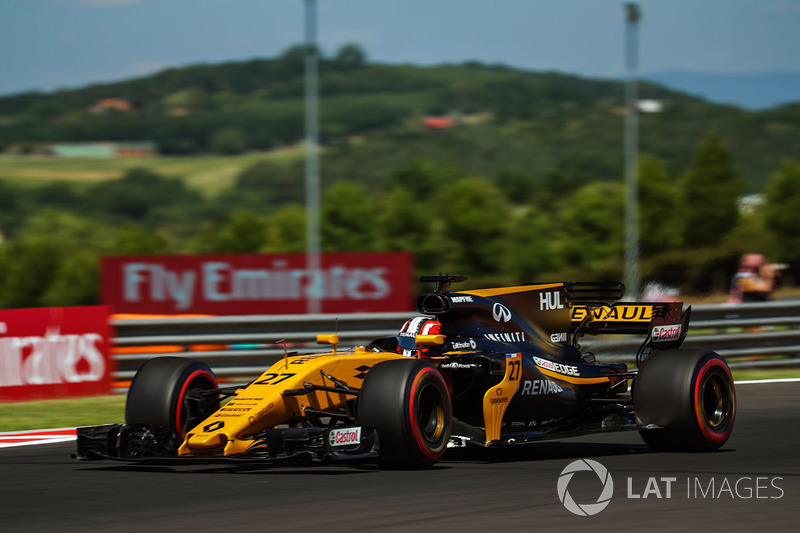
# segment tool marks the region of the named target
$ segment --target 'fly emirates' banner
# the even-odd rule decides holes
[[[310,294],[319,299],[322,313],[342,313],[407,311],[413,308],[412,290],[413,270],[413,254],[402,252],[380,253],[326,253],[321,255],[321,267],[315,276],[309,276],[305,254],[235,254],[211,255],[112,256],[103,259],[102,270],[103,303],[111,305],[117,313],[239,315],[256,314],[298,314],[307,312],[307,299]]]
[[[112,309],[107,306],[48,308],[0,310],[0,402],[111,394],[112,360],[110,356],[110,335],[109,317]]]

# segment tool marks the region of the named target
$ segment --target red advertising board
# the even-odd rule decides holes
[[[405,252],[380,253],[326,253],[321,255],[321,269],[312,280],[308,273],[305,254],[250,254],[119,256],[104,257],[102,265],[102,301],[119,313],[240,315],[257,314],[300,314],[308,311],[307,297],[309,293],[316,294],[322,313],[384,312],[413,310],[413,255]]]
[[[110,335],[109,317],[112,309],[107,306],[49,308],[0,310],[0,402],[99,395],[111,393],[112,361],[110,354]]]

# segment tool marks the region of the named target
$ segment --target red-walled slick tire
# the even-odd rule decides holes
[[[209,367],[204,363],[189,358],[175,357],[160,357],[149,360],[139,368],[129,388],[125,410],[126,424],[147,424],[169,428],[175,432],[178,442],[182,441],[186,433],[219,408],[219,399],[217,395],[202,395],[201,391],[210,391],[218,388],[217,380]]]
[[[644,360],[635,381],[633,392],[635,412],[641,435],[645,442],[654,449],[666,451],[708,451],[717,449],[726,443],[732,432],[736,413],[736,397],[732,376],[724,359],[716,353],[702,350],[665,350],[655,352]]]
[[[445,382],[438,370],[428,362],[417,359],[399,359],[379,363],[367,374],[359,394],[357,405],[357,419],[361,425],[375,426],[378,436],[381,465],[396,468],[424,468],[435,464],[445,453],[452,426],[451,403]]]

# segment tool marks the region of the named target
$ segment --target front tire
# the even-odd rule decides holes
[[[189,358],[175,357],[161,357],[148,360],[142,365],[135,375],[128,392],[125,410],[126,424],[144,424],[166,427],[174,432],[178,442],[182,441],[186,433],[219,408],[219,399],[217,395],[203,395],[202,391],[210,391],[218,388],[217,380],[209,367],[204,363]]]
[[[381,465],[396,468],[421,468],[433,466],[444,455],[451,432],[452,420],[450,397],[443,378],[437,369],[426,361],[415,359],[398,359],[379,363],[367,374],[359,394],[357,405],[357,418],[360,424],[375,426],[378,435]]]
[[[724,359],[716,353],[699,350],[666,350],[654,352],[642,364],[634,384],[634,406],[641,436],[650,447],[663,451],[709,451],[717,449],[725,443],[732,433],[736,412],[736,397],[732,376]],[[648,424],[658,426],[654,429],[647,429]]]

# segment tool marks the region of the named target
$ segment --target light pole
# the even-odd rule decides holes
[[[626,29],[625,50],[627,77],[625,88],[626,111],[625,118],[624,150],[625,168],[625,241],[626,245],[624,281],[626,286],[626,294],[633,300],[638,298],[640,289],[639,252],[639,216],[638,193],[638,112],[636,108],[637,92],[636,72],[638,60],[637,30],[641,14],[638,4],[633,3],[624,4],[626,16]]]
[[[317,27],[316,0],[305,0],[305,134],[305,154],[306,158],[305,175],[306,221],[306,269],[308,274],[307,299],[307,313],[314,314],[321,312],[322,282],[320,252],[320,223],[319,219],[320,205],[319,137],[318,74],[318,64],[316,40]]]

